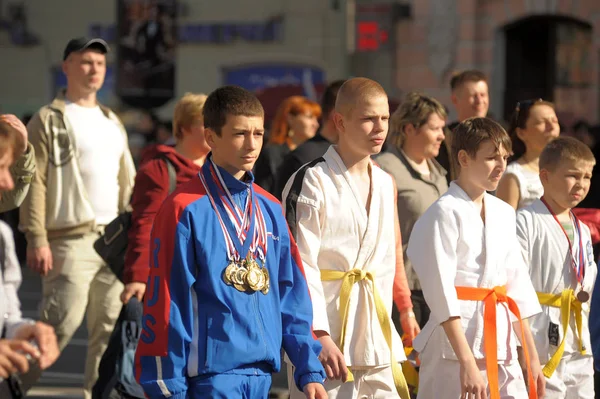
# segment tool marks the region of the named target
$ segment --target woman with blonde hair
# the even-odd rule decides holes
[[[263,149],[254,169],[255,182],[270,193],[274,193],[276,173],[285,156],[301,144],[315,136],[319,125],[318,119],[321,115],[321,108],[319,104],[301,96],[293,96],[287,98],[279,107],[271,126],[268,144]]]
[[[424,299],[420,283],[406,254],[406,250],[412,229],[417,220],[433,202],[448,190],[446,171],[435,159],[445,138],[444,132],[447,116],[445,109],[436,99],[416,92],[407,93],[403,102],[392,115],[389,129],[387,150],[376,157],[376,162],[395,179],[397,190],[397,206],[402,239],[403,258],[412,300],[414,313],[402,315],[400,323],[404,330],[404,318],[415,317],[420,327],[424,326],[429,317],[429,310]]]
[[[203,107],[207,97],[203,94],[186,93],[178,102],[175,107],[173,121],[173,133],[176,145],[170,146],[161,144],[152,146],[144,151],[136,177],[131,202],[133,208],[131,226],[128,232],[128,245],[125,260],[123,276],[125,287],[121,295],[122,302],[126,304],[133,295],[141,301],[145,292],[149,269],[150,235],[155,215],[173,187],[192,178],[199,172],[210,150],[204,135]]]
[[[539,175],[539,156],[546,145],[560,135],[560,127],[553,103],[539,99],[519,101],[512,116],[508,132],[512,141],[513,156],[497,188],[496,195],[516,209],[526,206],[543,195],[543,189]]]

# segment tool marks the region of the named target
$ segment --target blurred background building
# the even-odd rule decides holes
[[[83,0],[0,0],[0,110],[20,115],[32,112],[51,98],[64,81],[60,67],[63,47],[69,38],[81,35],[101,36],[113,46],[106,84],[100,98],[111,106],[130,105],[152,109],[160,118],[169,119],[175,99],[187,91],[208,92],[223,84],[237,84],[257,91],[270,117],[282,99],[292,94],[301,94],[317,99],[326,81],[354,75],[368,76],[379,80],[397,102],[406,91],[418,89],[436,97],[446,104],[450,105],[449,78],[454,71],[469,68],[481,69],[490,76],[491,112],[498,119],[506,119],[517,99],[540,97],[556,102],[561,122],[567,126],[581,119],[596,124],[599,116],[600,1],[594,0],[426,0],[402,1],[380,0],[220,0],[216,1],[168,0],[101,1]],[[145,35],[146,44],[160,45],[146,34],[154,29],[146,23],[154,18],[159,23],[162,37],[172,46],[165,51],[172,61],[172,92],[166,91],[163,99],[152,102],[125,101],[117,92],[135,84],[132,74],[122,72],[128,67],[135,68],[135,59],[128,64],[129,50]],[[137,94],[148,98],[148,91]]]

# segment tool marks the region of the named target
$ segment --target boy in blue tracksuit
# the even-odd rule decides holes
[[[280,347],[284,349],[296,368],[295,383],[309,398],[322,399],[327,397],[322,384],[326,376],[318,357],[321,347],[312,334],[312,307],[296,244],[291,237],[279,202],[253,182],[252,168],[261,150],[264,132],[264,112],[258,98],[240,87],[226,86],[216,90],[207,98],[203,111],[206,139],[212,150],[199,175],[180,187],[165,200],[154,222],[151,243],[150,273],[144,302],[143,331],[136,354],[137,377],[148,398],[267,398],[271,383],[271,374],[280,370]]]

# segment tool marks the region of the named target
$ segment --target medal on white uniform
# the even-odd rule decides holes
[[[562,230],[567,240],[569,245],[568,249],[572,267],[576,277],[579,289],[576,295],[577,300],[582,303],[587,302],[590,298],[589,292],[585,291],[583,287],[583,282],[585,275],[585,259],[582,239],[580,222],[576,216],[570,210],[570,216],[573,222],[575,231],[579,242],[578,251],[578,258],[575,257],[572,248],[573,246],[567,233],[555,214],[542,196],[541,200],[548,209]]]
[[[224,282],[241,292],[255,292],[259,291],[266,295],[270,288],[269,274],[266,267],[267,238],[266,225],[262,211],[251,186],[247,189],[248,193],[243,210],[236,204],[225,184],[217,167],[210,158],[207,166],[202,168],[199,177],[205,188],[212,206],[216,213],[225,239],[228,263],[223,272],[222,277]],[[262,266],[255,259],[260,259]]]

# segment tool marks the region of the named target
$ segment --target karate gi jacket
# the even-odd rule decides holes
[[[401,340],[391,321],[394,285],[408,288],[402,262],[397,262],[397,255],[401,259],[401,242],[396,243],[400,233],[396,231],[397,218],[394,201],[396,190],[391,177],[371,162],[372,178],[372,191],[370,207],[368,215],[360,197],[360,193],[336,149],[333,145],[322,157],[304,166],[291,177],[283,191],[284,209],[288,223],[298,245],[313,305],[313,330],[327,331],[336,344],[340,343],[342,323],[339,311],[342,280],[322,281],[320,274],[323,269],[347,272],[354,269],[368,271],[374,275],[375,286],[385,305],[392,328],[392,345],[395,359],[400,362],[406,359]],[[344,354],[346,364],[355,368],[380,366],[390,364],[390,350],[385,339],[376,313],[373,286],[369,280],[365,279],[353,285],[350,298],[344,347],[340,348]]]
[[[426,301],[431,310],[430,320],[413,342],[414,349],[421,353],[428,346],[439,352],[442,359],[457,359],[441,324],[452,317],[460,317],[467,341],[476,359],[485,358],[484,341],[484,302],[458,300],[455,286],[491,288],[506,285],[507,293],[518,305],[522,318],[527,318],[542,311],[520,252],[520,247],[516,236],[515,215],[514,209],[498,198],[486,193],[484,197],[485,225],[475,203],[456,182],[452,182],[447,192],[427,210],[414,226],[408,245],[407,253],[420,280]],[[499,362],[516,360],[517,339],[513,331],[512,322],[518,321],[509,310],[506,303],[497,303],[497,356]]]
[[[560,226],[543,202],[539,199],[517,212],[517,233],[521,246],[523,255],[534,287],[537,292],[560,294],[566,289],[573,289],[576,294],[581,287],[577,282],[571,262],[571,256],[568,250],[569,244],[565,235]],[[542,305],[542,312],[534,317],[529,321],[541,363],[545,364],[557,350],[556,342],[560,343],[563,338],[563,330],[561,320],[561,309]],[[597,274],[597,267],[594,260],[591,238],[589,229],[585,224],[581,223],[582,244],[584,253],[585,271],[583,282],[583,289],[592,294]],[[576,327],[574,314],[571,312],[570,327],[567,331],[567,336],[564,355],[579,352],[579,338]],[[590,333],[588,325],[589,319],[590,301],[582,305],[582,343],[591,357]],[[572,250],[574,256],[579,259],[579,240],[576,229]],[[558,327],[550,331],[550,323]],[[549,337],[554,334],[551,341]]]

